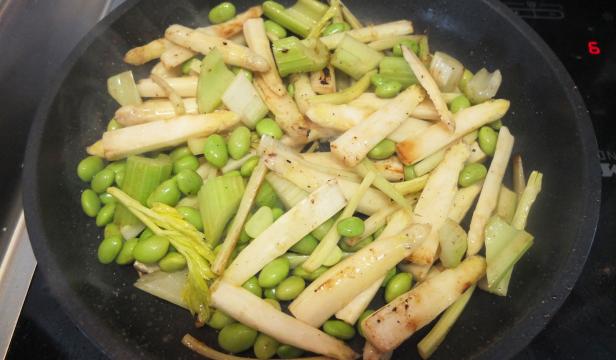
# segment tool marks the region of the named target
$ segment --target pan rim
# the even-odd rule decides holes
[[[581,273],[593,242],[599,217],[601,188],[601,182],[599,162],[596,156],[598,147],[588,112],[580,94],[566,69],[551,49],[532,28],[503,4],[494,0],[481,0],[485,5],[512,25],[541,55],[548,63],[565,92],[568,100],[575,110],[576,125],[583,146],[581,150],[586,161],[580,172],[586,185],[586,195],[583,207],[586,220],[580,224],[574,242],[576,250],[575,254],[570,254],[564,262],[566,271],[556,275],[551,287],[544,289],[545,298],[550,299],[556,295],[557,301],[550,300],[535,307],[503,333],[503,338],[509,339],[506,347],[488,345],[474,354],[472,358],[484,359],[491,358],[510,358],[524,348],[545,326],[562,305],[574,286]],[[75,296],[67,296],[75,292],[61,275],[60,268],[49,250],[38,203],[38,193],[34,191],[23,191],[23,201],[28,231],[43,276],[54,298],[63,300],[59,302],[61,308],[93,344],[106,355],[113,358],[134,357],[144,357],[137,349],[128,347],[108,327],[100,327],[95,319],[82,315],[89,313],[88,307]],[[108,29],[110,25],[132,8],[138,4],[140,0],[129,0],[116,9],[95,26],[78,44],[63,63],[61,68],[40,102],[28,138],[22,182],[25,189],[37,189],[38,171],[37,167],[43,132],[48,116],[49,111],[63,82],[83,53],[99,35]]]

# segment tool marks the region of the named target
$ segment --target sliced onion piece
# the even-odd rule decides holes
[[[121,106],[132,105],[137,105],[143,103],[133,77],[132,71],[127,71],[108,78],[107,83],[108,92]]]
[[[478,104],[493,98],[496,94],[502,82],[502,76],[500,70],[497,70],[491,73],[484,68],[483,68],[476,73],[463,90],[470,101],[474,104]]]
[[[456,59],[445,53],[437,51],[432,58],[429,70],[436,83],[443,92],[453,92],[461,79],[464,71],[464,66]]]

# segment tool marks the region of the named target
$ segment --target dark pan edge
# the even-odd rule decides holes
[[[105,327],[101,327],[93,319],[86,316],[89,311],[83,303],[71,295],[73,291],[61,275],[59,268],[50,251],[44,234],[41,213],[35,192],[26,189],[36,189],[39,176],[36,160],[40,151],[40,141],[42,137],[48,113],[59,89],[75,64],[83,53],[96,39],[100,34],[108,29],[110,25],[132,8],[141,0],[127,0],[95,25],[76,46],[61,66],[59,71],[45,94],[42,98],[34,119],[33,124],[28,136],[28,143],[24,159],[23,188],[23,205],[27,220],[26,224],[31,243],[37,244],[33,248],[37,261],[37,265],[42,271],[44,279],[49,285],[50,292],[57,299],[61,309],[90,341],[104,354],[110,358],[144,358],[145,354],[141,353],[135,348],[127,347],[125,342],[121,341],[117,334]]]
[[[552,287],[544,291],[546,302],[528,313],[526,317],[505,332],[504,337],[508,337],[508,343],[500,347],[489,347],[477,354],[475,358],[508,358],[514,355],[529,343],[543,328],[560,307],[572,289],[582,270],[591,247],[598,221],[601,189],[601,181],[599,163],[597,158],[598,148],[586,107],[569,74],[560,61],[546,43],[522,20],[503,4],[493,0],[484,0],[483,2],[512,24],[534,47],[538,49],[550,64],[566,91],[568,99],[576,108],[577,127],[584,145],[582,150],[587,160],[581,172],[588,187],[588,194],[584,209],[586,220],[581,226],[576,237],[575,254],[570,255],[566,262],[568,270],[558,276]],[[72,291],[66,281],[59,275],[58,267],[50,253],[44,236],[40,209],[34,192],[25,190],[36,188],[38,176],[37,160],[40,149],[40,143],[37,139],[41,138],[49,109],[59,88],[73,66],[86,48],[118,18],[139,2],[139,0],[129,0],[115,10],[101,21],[82,39],[63,64],[60,71],[39,105],[29,136],[25,157],[25,166],[23,178],[24,190],[24,208],[31,241],[36,244],[34,248],[38,263],[54,297],[63,299],[60,303],[61,308],[88,338],[106,355],[113,358],[139,358],[145,356],[136,349],[127,348],[116,333],[99,326],[95,321],[82,315],[87,313],[87,307],[70,295]],[[554,295],[558,300],[549,300]]]

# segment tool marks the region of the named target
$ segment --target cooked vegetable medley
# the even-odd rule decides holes
[[[196,318],[198,327],[209,327],[218,332],[218,351],[187,334],[182,341],[187,347],[211,359],[239,359],[230,353],[260,358],[297,358],[313,353],[319,358],[354,359],[360,355],[345,342],[359,336],[365,338],[364,359],[385,359],[418,330],[437,320],[431,331],[417,344],[420,356],[427,359],[437,350],[477,288],[499,296],[506,296],[514,267],[533,243],[533,236],[525,230],[531,209],[541,190],[542,174],[534,170],[526,180],[521,156],[514,156],[512,190],[505,176],[515,143],[505,118],[510,101],[495,98],[503,79],[499,70],[469,69],[449,53],[429,49],[428,35],[415,35],[412,23],[407,20],[364,26],[341,1],[299,0],[289,8],[270,0],[237,14],[234,4],[225,1],[212,8],[207,16],[211,24],[196,29],[172,24],[160,38],[126,52],[125,63],[136,66],[154,63],[150,77],[135,82],[131,70],[109,77],[108,92],[120,105],[100,139],[86,149],[88,154],[77,166],[77,177],[90,186],[81,193],[82,209],[105,233],[96,253],[101,264],[133,265],[140,275],[135,287],[189,310]]]

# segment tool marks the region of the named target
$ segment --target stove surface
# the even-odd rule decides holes
[[[616,103],[609,97],[616,92],[616,32],[615,27],[616,5],[611,1],[504,1],[530,24],[545,40],[560,58],[571,74],[584,98],[593,121],[600,149],[599,156],[603,173],[603,187],[601,216],[595,241],[582,275],[563,306],[540,334],[515,359],[616,359],[616,241],[616,223],[610,220],[616,212],[616,201],[612,201],[616,194],[616,141],[614,119],[616,115]],[[35,358],[80,358],[95,359],[104,357],[92,343],[75,327],[65,314],[58,310],[59,305],[50,295],[41,273],[35,272],[8,354],[8,359]]]

